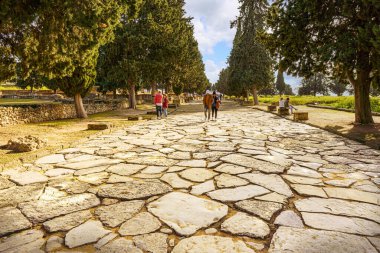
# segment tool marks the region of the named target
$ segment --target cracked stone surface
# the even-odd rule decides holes
[[[0,208],[1,217],[0,215],[0,236],[26,229],[31,227],[32,225],[22,214],[18,209],[11,207]]]
[[[311,126],[286,120],[271,114],[247,108],[234,107],[232,111],[221,111],[218,121],[203,122],[203,113],[190,113],[175,115],[160,121],[140,121],[133,125],[83,140],[74,147],[40,158],[36,162],[0,171],[0,252],[104,252],[126,252],[130,253],[157,252],[195,253],[208,252],[331,253],[367,253],[376,252],[380,246],[380,152],[355,142]]]
[[[262,220],[244,213],[239,212],[232,217],[223,222],[221,226],[221,230],[224,231],[229,232],[235,235],[239,235],[257,238],[263,238],[270,234],[270,229],[268,225]]]
[[[374,253],[378,251],[371,245],[367,239],[363,237],[337,232],[309,229],[290,228],[286,227],[280,227],[274,235],[270,246],[269,253],[281,253],[285,252],[294,253],[304,252],[319,253],[332,253],[330,252],[339,253]]]
[[[239,208],[239,209],[258,216],[268,221],[269,221],[274,214],[278,211],[282,209],[283,205],[278,203],[256,200],[246,200],[235,203],[235,206]]]
[[[121,202],[116,204],[104,206],[102,206],[96,209],[95,214],[96,215],[97,215],[104,225],[111,227],[115,227],[119,226],[119,225],[132,217],[139,212],[144,205],[144,201],[137,200],[135,201],[129,201]]]
[[[254,253],[255,251],[247,247],[243,241],[233,241],[231,238],[216,236],[205,235],[207,236],[196,236],[186,239],[181,240],[179,244],[178,243],[172,252],[175,253],[208,252],[233,253]]]
[[[65,239],[65,245],[69,247],[69,248],[73,248],[90,243],[92,243],[96,242],[103,237],[108,234],[112,232],[109,230],[104,229],[101,222],[97,221],[87,221],[87,222],[71,230],[66,234]]]
[[[176,193],[171,193],[153,202],[148,205],[148,210],[173,229],[178,233],[182,235],[191,235],[201,228],[206,227],[218,221],[222,218],[227,215],[228,207],[225,205],[217,202],[204,199],[183,193],[175,192]]]
[[[149,213],[148,212],[144,212],[136,215],[136,216],[122,224],[118,232],[123,236],[132,236],[136,235],[147,234],[153,232],[157,230],[161,227],[161,224],[159,220]]]

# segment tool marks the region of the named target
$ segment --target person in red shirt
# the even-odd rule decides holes
[[[169,102],[168,98],[166,94],[164,94],[163,99],[163,113],[166,118],[168,115],[168,108]]]
[[[161,95],[161,91],[158,91],[155,96],[154,101],[156,107],[157,119],[161,119],[162,115],[163,98],[162,93]]]

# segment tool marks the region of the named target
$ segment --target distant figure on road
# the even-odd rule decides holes
[[[164,94],[163,99],[163,113],[166,118],[168,115],[168,109],[169,101],[167,95],[168,94]]]
[[[162,97],[161,91],[158,91],[155,96],[154,101],[156,107],[157,119],[161,119],[162,115],[163,95]]]
[[[212,96],[211,91],[207,90],[206,93],[203,98],[204,112],[205,116],[205,120],[210,120],[211,108],[212,108],[213,100],[213,94]]]
[[[221,103],[221,101],[219,97],[216,92],[215,90],[213,93],[212,113],[212,120],[215,119],[216,121],[217,117],[217,113]]]

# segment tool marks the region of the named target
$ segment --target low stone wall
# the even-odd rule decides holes
[[[27,123],[34,123],[54,120],[75,118],[76,116],[75,106],[72,104],[43,104],[41,105],[27,105],[4,106],[0,106],[0,126],[13,125]],[[110,103],[102,103],[84,104],[85,108],[88,114],[93,114],[102,112],[111,111],[119,108],[119,104],[115,102]]]

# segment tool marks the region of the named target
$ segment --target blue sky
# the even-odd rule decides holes
[[[206,73],[210,81],[214,83],[217,81],[220,70],[226,66],[226,62],[232,47],[232,42],[235,34],[235,30],[230,28],[230,23],[238,14],[238,0],[186,0],[186,5],[185,7],[188,15],[192,17],[195,30],[195,36],[199,44],[199,47],[203,57],[206,68]],[[300,80],[294,77],[285,76],[286,83],[291,84],[294,88],[299,84]]]

